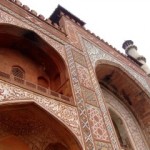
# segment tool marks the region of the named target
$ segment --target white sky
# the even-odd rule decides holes
[[[138,47],[138,53],[146,57],[147,63],[150,68],[150,20],[150,0],[19,0],[24,4],[28,5],[31,9],[36,10],[38,14],[43,14],[47,19],[52,13],[59,3],[63,7],[82,20],[86,23],[85,27],[90,30],[98,36],[106,41],[114,47],[124,53],[124,51],[122,48],[122,43],[126,40],[133,40],[135,45]]]

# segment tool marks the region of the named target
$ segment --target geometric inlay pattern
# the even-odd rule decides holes
[[[86,102],[95,106],[98,106],[97,101],[97,99],[94,91],[88,89],[84,87],[82,87],[82,91],[84,98]]]
[[[88,117],[85,106],[84,101],[82,94],[82,93],[79,80],[78,77],[79,79],[77,72],[77,71],[73,57],[72,50],[71,52],[72,47],[70,45],[66,45],[66,52],[68,60],[68,64],[70,71],[72,82],[74,90],[77,106],[80,119],[81,128],[82,130],[85,144],[86,150],[94,150],[94,144],[93,139],[91,133],[90,125],[89,124]]]
[[[77,63],[76,64],[77,70],[79,78],[81,85],[82,85],[90,89],[92,89],[92,84],[90,79],[90,75],[89,74],[88,69]]]
[[[0,80],[0,103],[3,103],[8,102],[6,103],[13,102],[27,102],[25,101],[31,102],[31,101],[36,103],[49,112],[57,118],[67,126],[81,141],[81,134],[79,122],[78,113],[76,108],[63,103],[40,95],[36,95],[36,94],[30,91],[25,90],[19,87],[17,87],[7,83]]]
[[[136,147],[136,150],[148,150],[148,148],[145,142],[144,143],[144,138],[141,131],[139,126],[136,120],[128,108],[113,94],[103,89],[103,94],[107,103],[109,107],[115,111],[122,119],[128,128],[130,130],[128,130],[129,132],[128,133],[134,142],[134,147]]]
[[[84,51],[84,55],[86,59],[89,70],[90,76],[92,77],[91,80],[92,81],[95,92],[96,95],[98,100],[101,112],[104,119],[107,130],[109,134],[110,139],[114,150],[115,148],[116,150],[120,149],[119,144],[117,140],[115,132],[113,128],[113,126],[110,120],[106,106],[105,107],[103,96],[95,75],[95,63],[94,64],[93,66],[93,61],[95,62],[95,60],[91,59],[91,55],[95,54],[95,50],[93,49],[93,45],[87,41],[85,40],[81,37],[80,38],[81,42],[85,42],[83,44],[84,48],[85,46]],[[99,55],[98,57],[100,57]]]
[[[88,113],[91,126],[93,134],[93,135],[96,140],[109,141],[108,133],[107,132],[104,122],[102,115],[101,116],[99,108],[93,106],[88,104],[86,104],[87,111]]]
[[[80,64],[85,67],[87,66],[85,58],[83,55],[74,50],[72,50],[75,62],[79,63]]]
[[[88,40],[83,40],[84,42],[84,44],[88,53],[90,57],[91,62],[94,68],[95,68],[95,66],[97,62],[98,61],[102,60],[106,60],[119,64],[124,69],[135,79],[141,83],[141,84],[147,91],[150,96],[150,86],[142,76],[136,72],[130,67],[124,64],[120,61],[116,59],[116,58],[111,55],[110,55],[106,52],[105,52],[93,44],[87,41]]]
[[[111,144],[109,143],[100,142],[96,141],[95,143],[96,147],[96,150],[112,150]]]

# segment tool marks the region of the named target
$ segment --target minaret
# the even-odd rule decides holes
[[[135,59],[135,58],[139,57],[139,55],[137,51],[137,47],[134,45],[133,41],[129,40],[128,40],[124,42],[122,46],[123,49],[125,49],[126,54],[131,57]]]
[[[146,58],[143,56],[139,55],[138,51],[137,53],[137,48],[134,44],[132,40],[128,40],[124,42],[122,46],[123,49],[125,49],[126,54],[135,61],[138,62],[139,62],[141,68],[145,71],[148,76],[150,76],[150,69],[147,65],[146,62]]]

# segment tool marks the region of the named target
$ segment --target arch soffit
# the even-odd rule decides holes
[[[99,47],[92,43],[92,42],[85,39],[83,39],[84,45],[90,58],[92,66],[93,66],[95,72],[96,67],[101,64],[103,63],[107,64],[107,63],[111,65],[114,64],[114,66],[115,66],[119,67],[122,71],[126,72],[127,75],[132,79],[146,91],[147,91],[147,92],[150,98],[150,85],[148,85],[145,79],[139,74],[131,68],[132,67],[127,66],[118,60],[113,56],[108,53],[109,52],[104,51]]]
[[[48,37],[37,30],[31,27],[25,26],[22,24],[23,25],[18,24],[2,23],[0,23],[0,33],[5,33],[10,34],[14,36],[23,36],[25,33],[29,32],[33,34],[40,43],[42,45],[47,45],[45,46],[51,48],[53,53],[58,57],[54,58],[60,61],[60,64],[58,64],[58,65],[59,69],[60,67],[59,65],[62,65],[63,64],[65,68],[67,68],[67,64],[65,55],[63,54],[64,52],[64,47],[65,46],[61,45],[61,51],[60,48],[60,43],[57,42],[49,38]]]
[[[76,107],[68,105],[50,98],[49,98],[39,95],[36,94],[15,86],[2,81],[0,81],[0,105],[14,104],[29,103],[34,103],[38,106],[46,111],[56,119],[63,125],[67,128],[69,129],[69,130],[76,138],[77,143],[80,143],[80,145],[83,145],[83,140],[82,140],[80,128],[79,123],[78,113]]]
[[[1,106],[5,105],[3,106],[10,105],[12,107],[13,105],[17,105],[32,104],[36,106],[34,107],[38,107],[44,110],[43,111],[43,114],[45,110],[47,114],[48,112],[48,116],[49,115],[55,120],[68,131],[68,132],[73,138],[76,142],[77,144],[80,148],[81,150],[83,147],[79,138],[78,136],[77,138],[77,136],[66,123],[57,116],[56,115],[56,114],[46,108],[37,101],[36,101],[33,99],[29,99],[27,100],[23,100],[25,101],[20,100],[18,103],[18,100],[9,101],[8,103],[8,101],[2,102],[0,102],[0,106]]]
[[[132,79],[132,81],[140,87],[142,88],[142,89],[149,97],[150,99],[150,88],[143,77],[140,77],[140,75],[132,73],[131,69],[129,67],[129,71],[123,64],[115,62],[105,59],[99,59],[101,60],[97,60],[95,63],[95,75],[96,73],[96,68],[102,64],[102,65],[106,65],[113,66],[111,67],[117,68],[128,76],[128,78]]]

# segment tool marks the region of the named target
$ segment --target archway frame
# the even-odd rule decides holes
[[[65,91],[62,87],[67,86],[68,86],[69,92],[66,94],[64,94],[65,96],[70,97],[70,103],[75,104],[75,102],[73,98],[72,98],[74,93],[73,92],[71,86],[72,88],[72,83],[70,79],[70,74],[69,70],[67,66],[68,66],[66,58],[65,46],[58,41],[54,40],[54,39],[47,36],[41,32],[31,27],[26,24],[17,24],[13,22],[15,24],[2,22],[1,24],[0,22],[0,27],[2,27],[2,29],[0,29],[0,33],[5,34],[6,31],[6,34],[9,34],[9,32],[14,36],[24,36],[22,35],[26,32],[30,32],[33,33],[36,38],[40,41],[39,44],[41,47],[38,47],[42,49],[43,53],[50,57],[55,64],[57,68],[59,73],[60,73],[59,76],[61,84],[61,86],[59,87],[55,87],[57,91],[61,89]],[[44,51],[45,47],[47,50],[48,48],[52,50],[50,52],[45,50]],[[8,30],[3,30],[4,27],[8,28]],[[54,87],[54,82],[52,87]],[[42,47],[44,45],[44,46],[43,50]],[[52,56],[55,54],[55,57]],[[55,89],[51,89],[54,90],[55,92]],[[43,67],[42,64],[41,67]],[[46,64],[48,64],[47,62]],[[12,28],[14,29],[11,29]]]
[[[0,81],[0,106],[5,105],[21,104],[32,103],[38,106],[48,113],[50,115],[56,120],[63,126],[64,126],[73,137],[81,149],[83,149],[83,141],[79,124],[79,120],[77,110],[75,107],[68,105],[58,101],[55,101],[54,99],[43,97],[45,96],[38,95],[32,92],[30,92],[21,88],[2,81]]]
[[[38,108],[42,110],[40,111],[44,111],[41,113],[46,113],[46,117],[47,115],[50,116],[52,118],[66,130],[66,132],[68,132],[76,144],[78,148],[82,150],[83,148],[81,144],[79,139],[78,138],[72,131],[70,127],[59,118],[57,117],[59,116],[55,116],[53,113],[46,109],[36,101],[33,99],[34,100],[30,99],[28,100],[15,100],[7,102],[2,102],[0,103],[0,107],[7,106],[8,108],[10,107],[11,109],[11,107],[14,109],[12,110],[16,110],[13,108],[13,106],[18,106],[16,105],[21,106],[28,105],[30,106],[31,105],[35,107],[40,107]],[[18,108],[20,109],[22,107]]]
[[[41,25],[40,21],[36,20],[36,23],[32,23],[28,17],[24,18],[19,15],[11,10],[5,7],[0,4],[1,11],[0,9],[1,16],[0,23],[1,24],[7,24],[12,25],[29,30],[33,31],[41,37],[52,47],[58,52],[65,62],[66,67],[68,65],[67,62],[65,49],[65,45],[67,45],[67,43],[49,32],[42,28]],[[70,128],[78,138],[80,142],[81,145],[81,142],[84,148],[84,145],[83,138],[81,134],[81,130],[79,124],[79,120],[76,109],[74,106],[75,111],[71,112],[77,117],[75,124],[71,124],[72,126]],[[31,94],[32,95],[28,94],[32,97],[31,98],[25,97],[24,96],[23,101],[27,100],[28,101],[32,101],[32,102],[39,101],[38,104],[41,105],[40,99],[37,98],[35,101],[35,99],[33,100],[33,95]],[[2,97],[0,95],[0,104],[5,103],[5,97],[2,101]],[[44,99],[45,106],[46,108],[49,104],[48,100]],[[69,122],[67,123],[65,123],[65,125],[69,128]],[[18,98],[16,98],[16,103],[17,103],[23,100],[18,101]],[[68,69],[67,71],[70,79],[70,74]],[[11,101],[15,102],[15,100],[10,98]],[[62,119],[63,124],[64,122],[68,120],[65,120],[65,121]],[[10,101],[6,101],[7,104]],[[34,20],[34,17],[31,17],[31,19],[33,18]],[[71,85],[72,87],[72,82]],[[54,115],[56,116],[55,113]],[[73,93],[74,95],[74,92]]]
[[[126,68],[125,70],[125,65],[123,68],[123,65],[119,63],[105,59],[99,59],[101,60],[97,60],[95,64],[95,68],[96,68],[101,65],[103,64],[104,65],[109,65],[115,68],[118,68],[119,69],[128,76],[129,79],[133,80],[133,82],[137,85],[144,91],[145,91],[146,95],[150,98],[150,87],[149,90],[143,86],[143,85],[140,81],[139,79],[138,81],[138,76],[136,79],[135,76],[134,77],[132,73],[131,75],[131,71],[130,73]],[[96,75],[96,70],[95,73]],[[150,104],[150,101],[148,101],[149,102]]]
[[[67,67],[67,61],[66,57],[65,46],[67,43],[63,40],[59,38],[53,34],[42,27],[43,23],[43,21],[41,24],[41,19],[39,22],[38,18],[36,21],[35,18],[32,16],[27,16],[23,17],[21,16],[9,9],[0,4],[0,9],[1,7],[0,13],[1,15],[0,24],[4,24],[11,25],[24,29],[29,30],[34,32],[45,41],[48,45],[52,47],[56,50],[60,57],[64,58],[62,60],[66,63],[64,63],[68,73],[68,77],[70,80],[70,75],[69,71]],[[64,36],[65,38],[65,34],[62,34],[62,38]],[[70,82],[71,87],[72,87],[72,83]],[[34,23],[32,22],[33,20],[35,21]],[[57,33],[57,28],[56,30],[56,35]],[[49,24],[48,26],[50,26]],[[72,94],[74,94],[73,92]]]
[[[102,47],[99,47],[90,41],[86,40],[88,39],[83,39],[84,45],[88,54],[89,58],[94,70],[96,76],[95,68],[96,69],[98,65],[103,64],[112,64],[117,67],[121,69],[122,71],[126,72],[126,74],[140,86],[147,94],[150,98],[150,87],[144,78],[141,74],[136,72],[136,70],[129,66],[133,66],[134,68],[134,65],[131,65],[131,63],[128,65],[125,64],[125,62],[121,62],[120,58],[116,58],[119,56],[116,56],[116,57],[104,50],[103,49]],[[145,76],[146,78],[146,75]]]
[[[119,148],[118,144],[119,144],[118,140],[116,139],[116,135],[113,128],[112,129],[112,124],[110,116],[108,115],[109,113],[107,109],[105,100],[98,82],[98,80],[96,76],[96,67],[100,64],[108,64],[105,62],[110,62],[111,65],[113,63],[119,66],[128,73],[126,74],[130,76],[132,80],[136,80],[135,82],[145,90],[149,96],[150,98],[150,85],[147,83],[145,78],[147,78],[148,79],[140,69],[139,72],[136,72],[138,69],[134,64],[125,58],[125,56],[121,56],[119,53],[118,56],[116,52],[112,52],[114,51],[114,49],[110,47],[111,50],[107,49],[107,47],[105,47],[105,43],[104,43],[100,45],[99,43],[95,43],[90,39],[87,38],[87,37],[80,35],[79,35],[84,51],[85,56],[88,63],[90,75],[92,82],[94,86],[94,89],[98,99],[100,108],[102,112],[107,129],[110,136],[111,142],[114,149],[116,148],[118,149]],[[128,65],[125,64],[128,62]],[[123,61],[121,59],[122,57]]]
[[[142,89],[147,96],[148,97],[148,101],[147,99],[146,102],[150,103],[149,98],[150,98],[150,87],[146,81],[146,75],[144,76],[141,74],[137,72],[136,71],[136,67],[134,70],[134,64],[133,66],[131,62],[129,65],[125,65],[125,64],[124,60],[123,63],[118,56],[113,56],[113,54],[109,53],[106,51],[104,51],[102,47],[99,47],[90,41],[85,38],[84,40],[83,38],[84,46],[88,54],[89,59],[90,57],[90,62],[92,66],[91,69],[93,69],[94,74],[96,75],[96,69],[98,66],[99,65],[103,64],[110,65],[114,67],[119,68],[122,72],[126,74],[128,78],[132,80],[136,85]],[[93,79],[93,84],[98,88],[95,88],[95,92],[97,93],[97,96],[103,96],[100,86],[99,88],[98,78],[96,76],[96,80]],[[103,98],[104,104],[105,103],[105,99]],[[107,122],[105,119],[105,123],[107,124]],[[95,82],[97,83],[95,85],[94,81]],[[110,131],[109,134],[112,134]],[[101,100],[99,99],[98,97],[99,100],[100,102]],[[100,92],[101,94],[99,94]],[[113,144],[113,141],[112,142]]]
[[[52,41],[48,41],[47,37],[46,39],[45,36],[42,36],[42,33],[36,30],[33,29],[35,28],[30,28],[32,29],[22,26],[21,26],[18,24],[2,23],[0,23],[0,27],[8,29],[7,28],[9,29],[5,31],[6,30],[0,29],[0,34],[2,33],[5,34],[5,33],[8,34],[15,36],[24,36],[25,32],[31,32],[37,39],[38,41],[39,39],[38,43],[40,40],[40,44],[44,44],[48,47],[54,50],[53,51],[55,54],[56,52],[57,57],[60,57],[56,59],[58,59],[62,62],[60,63],[63,64],[65,68],[67,68],[67,64],[66,59],[62,54],[62,52],[60,52],[59,47],[59,45],[61,43],[55,43],[55,44],[59,44],[58,45],[54,45],[54,43],[50,42]],[[64,47],[65,46],[61,45],[63,47],[61,47],[64,52]],[[63,70],[63,69],[58,66],[58,68]],[[55,47],[56,46],[58,47]]]
[[[100,61],[99,59],[96,63],[96,66],[97,68],[101,66],[101,65],[108,66],[106,65],[113,67],[111,68],[116,68],[120,70],[121,72],[122,73],[126,75],[128,79],[132,80],[132,82],[140,88],[147,97],[148,98],[142,100],[143,104],[142,106],[149,106],[150,104],[150,93],[149,93],[150,91],[149,91],[143,87],[143,83],[142,85],[141,82],[134,77],[132,73],[131,75],[131,72],[130,72],[119,63],[113,61],[102,59]],[[144,116],[142,119],[137,112],[137,110],[135,110],[131,109],[131,106],[130,108],[130,112],[132,110],[132,115],[134,115],[134,117],[138,120],[135,120],[139,123],[137,124],[142,126],[140,126],[141,128],[139,129],[143,128],[142,134],[143,132],[145,136],[144,140],[145,139],[147,139],[148,145],[149,143],[149,132],[146,132],[149,127],[147,123],[146,126],[143,122],[144,118],[143,120]],[[96,68],[95,70],[95,75],[96,73]],[[147,114],[148,112],[148,107],[147,109]],[[135,107],[131,105],[133,108]],[[104,100],[105,102],[105,99]],[[147,104],[149,105],[146,105]]]

